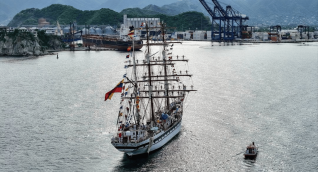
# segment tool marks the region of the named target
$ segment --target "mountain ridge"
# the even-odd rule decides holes
[[[34,8],[23,10],[14,17],[12,21],[7,25],[10,27],[14,27],[24,25],[37,25],[38,18],[44,18],[52,24],[56,24],[57,20],[62,25],[68,25],[70,21],[74,21],[75,20],[78,25],[103,25],[105,24],[113,26],[119,26],[119,24],[123,22],[123,15],[127,14],[129,18],[133,18],[137,17],[144,18],[159,18],[172,27],[177,27],[179,30],[185,28],[198,29],[210,30],[211,24],[208,17],[204,16],[203,13],[195,12],[187,12],[172,16],[167,15],[147,10],[147,8],[143,9],[137,8],[130,8],[126,9],[119,13],[107,8],[103,8],[99,10],[87,10],[83,11],[75,8],[71,6],[58,4],[54,4],[42,9],[38,9]],[[195,20],[199,18],[202,20]]]
[[[45,7],[44,4],[49,4],[55,2],[62,4],[69,5],[73,4],[75,8],[82,10],[94,10],[104,8],[112,9],[113,11],[120,12],[127,9],[133,9],[137,8],[144,10],[152,11],[153,14],[177,15],[189,11],[195,11],[204,13],[207,16],[209,16],[202,5],[198,0],[163,0],[159,1],[149,0],[141,0],[134,2],[126,0],[115,0],[117,1],[109,0],[91,0],[90,2],[83,0],[49,0],[45,1],[39,0],[15,0],[13,1],[8,1],[0,2],[0,23],[8,23],[10,16],[13,18],[14,14],[12,14],[15,9],[11,5],[15,5],[17,9],[23,10],[26,4],[34,4],[33,8],[41,8]],[[250,17],[250,19],[246,24],[259,26],[278,25],[290,25],[294,24],[311,25],[318,25],[318,14],[316,10],[318,7],[318,0],[302,0],[301,2],[297,0],[239,0],[241,1],[233,0],[223,0],[219,3],[224,7],[228,4],[242,13]],[[212,1],[206,0],[209,6],[213,9]]]

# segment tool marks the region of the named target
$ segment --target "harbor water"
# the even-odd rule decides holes
[[[108,51],[76,52],[58,52],[59,58],[54,55],[35,57],[0,57],[0,171],[318,171],[318,64],[318,43],[292,44],[261,44],[227,45],[208,42],[188,42],[174,45],[174,55],[185,55],[189,60],[189,72],[195,74],[192,78],[196,92],[189,95],[186,101],[181,131],[175,138],[159,150],[144,156],[130,157],[115,149],[110,143],[112,134],[116,131],[115,127],[121,94],[115,94],[111,100],[104,102],[104,95],[116,85],[123,77],[127,52]],[[245,147],[253,141],[260,148],[256,160],[245,160],[243,154]],[[142,57],[145,48],[136,55]]]

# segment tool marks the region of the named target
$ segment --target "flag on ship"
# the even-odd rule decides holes
[[[131,32],[127,35],[131,38],[132,38],[134,34],[134,30],[130,31]]]
[[[146,23],[141,23],[140,28],[138,29],[142,30],[144,28],[145,24]]]
[[[123,80],[117,84],[115,88],[105,94],[105,101],[108,99],[112,100],[111,99],[114,93],[118,92],[121,93],[122,91],[123,84],[124,80]]]

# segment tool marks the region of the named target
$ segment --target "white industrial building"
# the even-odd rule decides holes
[[[127,15],[124,15],[123,18],[124,27],[129,28],[127,27],[134,26],[134,28],[140,28],[142,24],[142,23],[146,23],[147,22],[149,27],[160,27],[160,18],[127,18]]]
[[[123,23],[121,26],[120,31],[120,35],[121,37],[125,37],[130,31],[129,27],[133,26],[135,30],[134,31],[134,35],[136,35],[138,37],[142,36],[141,35],[141,29],[137,29],[140,28],[145,28],[145,23],[147,23],[149,27],[160,27],[160,18],[127,18],[127,15],[124,15],[123,18]],[[156,30],[156,31],[160,30],[159,28],[157,29],[150,29],[151,31]]]
[[[197,31],[193,32],[193,40],[205,40],[205,37],[206,31],[196,30]]]

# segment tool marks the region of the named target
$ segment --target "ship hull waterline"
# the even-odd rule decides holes
[[[181,119],[177,124],[171,127],[170,129],[165,132],[163,132],[163,131],[157,134],[154,138],[154,140],[149,152],[155,151],[163,146],[173,138],[180,132],[181,126]],[[130,143],[120,144],[112,143],[114,147],[118,150],[122,152],[124,152],[129,156],[139,155],[148,153],[149,139],[146,140],[140,143]]]
[[[244,154],[245,159],[256,159],[257,155],[257,153],[255,154]]]

